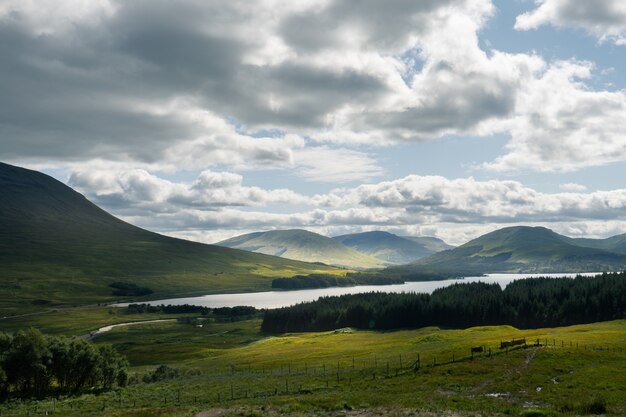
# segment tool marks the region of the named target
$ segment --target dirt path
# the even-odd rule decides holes
[[[114,324],[102,327],[85,335],[79,337],[87,340],[91,340],[105,333],[110,331],[114,328],[119,327],[136,325],[163,322],[172,322],[178,319],[158,319],[154,320],[137,321]]]

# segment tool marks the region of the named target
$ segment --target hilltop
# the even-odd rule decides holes
[[[346,272],[324,265],[316,265],[168,237],[133,226],[109,214],[66,185],[42,173],[6,164],[0,162],[0,315],[60,303],[106,302],[116,299],[110,284],[120,282],[137,286],[154,292],[153,297],[233,291],[247,291],[269,289],[273,278],[314,273],[342,274]]]
[[[421,274],[431,272],[454,274],[475,274],[491,272],[507,272],[540,273],[618,271],[626,268],[626,255],[601,248],[603,246],[607,247],[614,240],[573,239],[556,233],[544,227],[517,226],[500,229],[470,241],[456,248],[438,253],[415,262],[395,269],[409,275],[413,273]],[[589,242],[597,246],[589,246]]]
[[[305,230],[296,229],[292,230],[281,230],[251,233],[239,236],[217,243],[217,245],[271,255],[308,262],[320,262],[326,264],[352,268],[363,269],[381,268],[386,264],[380,260],[352,249],[333,239]]]
[[[388,232],[380,231],[371,231],[362,233],[350,234],[332,237],[337,241],[353,249],[384,261],[390,264],[406,264],[433,254],[440,251],[453,248],[441,240],[433,237],[402,237]]]

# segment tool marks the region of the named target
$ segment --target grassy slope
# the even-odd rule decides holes
[[[384,262],[378,259],[356,251],[330,238],[304,230],[276,230],[278,231],[258,232],[235,237],[218,243],[222,246],[278,256],[285,258],[309,262],[318,262],[345,267],[363,269],[384,267]]]
[[[424,241],[418,239],[427,239],[425,238],[405,238],[386,232],[376,231],[360,233],[344,235],[333,237],[333,239],[351,248],[382,260],[392,264],[406,264],[427,256],[434,254],[438,250],[433,250],[433,240]],[[439,241],[445,249],[451,248],[443,242]]]
[[[509,227],[482,236],[452,250],[442,252],[416,262],[405,270],[410,271],[458,271],[472,273],[495,272],[574,272],[616,270],[622,270],[626,264],[626,256],[595,248],[584,247],[571,244],[567,238],[542,227]]]
[[[64,415],[187,416],[204,409],[240,407],[265,415],[267,410],[320,414],[349,407],[382,409],[415,408],[435,411],[450,410],[521,415],[529,408],[544,410],[542,415],[572,415],[580,413],[580,406],[598,395],[606,400],[610,415],[624,415],[626,408],[626,320],[552,329],[518,330],[508,326],[477,327],[464,330],[441,330],[437,328],[389,332],[319,333],[295,334],[272,337],[259,333],[259,320],[231,323],[208,323],[201,328],[185,324],[165,323],[119,328],[97,339],[97,343],[110,343],[130,357],[133,372],[144,372],[162,363],[200,371],[200,375],[154,384],[137,384],[121,391],[123,402],[119,408],[118,394],[88,395],[55,404]],[[497,349],[499,342],[513,338],[548,339],[550,346],[512,351],[505,355]],[[478,356],[473,360],[468,359],[470,346],[491,346],[495,357]],[[25,415],[26,406],[17,404],[3,415]],[[411,369],[418,352],[423,366],[416,374]],[[39,409],[53,406],[48,402],[41,402]],[[592,346],[602,346],[610,350],[593,350]],[[105,413],[101,408],[103,401],[107,404]],[[495,393],[505,394],[500,397],[488,396]],[[454,353],[456,362],[448,363]],[[231,387],[236,399],[231,401]],[[440,365],[432,368],[433,359]]]
[[[445,250],[453,249],[455,247],[448,244],[442,240],[434,237],[420,236],[401,236],[402,238],[413,241],[419,243],[429,250],[434,253],[439,252]]]
[[[568,242],[576,245],[601,249],[618,253],[622,254],[626,254],[626,234],[618,235],[604,239],[586,239],[582,238],[572,239],[568,239]]]
[[[76,303],[114,301],[109,284],[115,281],[130,282],[153,289],[156,297],[215,292],[261,290],[270,288],[271,279],[299,274],[320,273],[346,274],[328,266],[310,264],[167,237],[138,228],[111,216],[65,185],[44,174],[0,163],[0,307],[0,316],[36,309],[32,302],[36,299],[48,300],[53,303]]]

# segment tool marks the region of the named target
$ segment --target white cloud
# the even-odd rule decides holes
[[[100,190],[88,195],[135,225],[181,237],[189,237],[209,242],[251,231],[293,228],[304,228],[330,235],[370,230],[385,230],[408,235],[434,235],[457,245],[499,227],[524,224],[545,226],[572,236],[603,236],[626,232],[626,188],[607,191],[584,192],[578,184],[568,184],[566,193],[542,193],[515,181],[479,181],[473,178],[449,179],[437,176],[409,176],[391,181],[362,185],[352,189],[338,189],[330,193],[309,197],[284,189],[267,190],[243,185],[243,177],[234,173],[205,171],[193,182],[176,182],[168,181],[142,170],[112,172],[93,171],[75,172],[69,181],[79,189]],[[259,208],[278,203],[284,208],[279,212]]]
[[[205,171],[201,172],[197,179],[189,183],[168,181],[141,169],[118,171],[83,168],[74,171],[68,180],[69,185],[84,193],[98,204],[117,209],[118,213],[129,215],[141,214],[158,218],[158,213],[169,213],[175,215],[186,210],[214,211],[225,206],[262,206],[272,204],[301,204],[309,202],[308,198],[287,189],[278,189],[268,190],[257,187],[243,186],[243,176],[234,173]]]
[[[583,192],[587,190],[587,187],[581,184],[573,183],[564,183],[566,184],[562,184],[558,187],[564,191],[573,192]]]
[[[334,183],[369,180],[383,174],[383,170],[374,159],[362,152],[347,149],[319,146],[302,149],[295,152],[295,158],[294,162],[298,175],[304,178],[318,181]]]
[[[559,27],[570,27],[581,28],[595,36],[602,42],[609,40],[619,45],[626,45],[626,3],[621,0],[536,0],[537,8],[521,15],[516,18],[515,29],[524,30],[536,29],[542,25],[549,24]]]
[[[484,165],[488,169],[499,171],[523,170],[550,171],[572,171],[587,167],[603,165],[626,159],[626,134],[622,121],[626,119],[626,91],[593,91],[582,81],[592,76],[592,66],[589,62],[567,61],[560,61],[552,64],[537,77],[525,80],[517,99],[514,114],[508,119],[493,123],[492,129],[507,132],[511,135],[511,140],[506,144],[507,153]]]

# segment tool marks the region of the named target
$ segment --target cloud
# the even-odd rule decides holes
[[[525,170],[548,171],[572,171],[587,167],[604,165],[626,159],[626,134],[621,123],[626,117],[626,92],[593,91],[582,81],[591,78],[593,67],[590,62],[569,61],[557,61],[550,65],[537,77],[526,80],[517,100],[514,113],[510,118],[493,124],[491,129],[507,132],[512,136],[506,147],[507,153],[484,165],[488,169],[499,171]]]
[[[245,186],[241,175],[225,172],[203,171],[194,181],[182,182],[169,181],[143,170],[118,171],[83,170],[72,174],[69,183],[80,190],[87,190],[87,196],[133,224],[180,237],[186,236],[210,242],[250,231],[293,228],[304,228],[330,235],[371,230],[389,230],[396,233],[410,235],[421,234],[434,235],[456,244],[500,227],[524,224],[546,226],[572,236],[605,236],[609,233],[623,233],[626,222],[626,189],[586,192],[577,184],[566,184],[567,192],[543,193],[515,181],[480,181],[470,177],[453,179],[437,176],[409,176],[391,181],[360,185],[354,188],[337,189],[327,194],[305,196],[287,189],[265,189]],[[262,209],[272,205],[280,205],[282,210]]]
[[[71,0],[42,4],[31,0],[4,0],[0,6],[0,91],[0,134],[4,160],[77,164],[96,159],[154,171],[221,169],[287,169],[306,179],[325,182],[375,179],[383,171],[362,146],[391,145],[400,141],[427,141],[450,135],[510,135],[504,154],[482,167],[493,170],[569,171],[626,160],[626,141],[620,122],[626,114],[625,92],[591,89],[592,63],[571,60],[548,62],[534,54],[516,54],[480,48],[479,33],[496,12],[491,0],[360,1],[326,0],[278,2],[274,0],[167,1]],[[624,7],[621,2],[545,0],[533,11],[518,18],[517,27],[525,30],[547,22],[582,25],[602,39],[623,40]],[[331,151],[346,162],[343,166],[330,158]]]
[[[362,152],[339,148],[333,148],[325,146],[318,146],[301,149],[295,152],[294,161],[298,175],[306,179],[332,183],[369,180],[382,175],[383,170],[374,159]]]
[[[273,204],[300,204],[308,202],[308,198],[287,189],[266,190],[259,187],[248,187],[243,185],[243,176],[227,172],[204,171],[192,182],[174,182],[166,180],[141,169],[122,171],[84,169],[72,172],[68,182],[69,185],[85,194],[96,203],[115,210],[119,214],[126,216],[152,217],[153,222],[158,219],[158,214],[167,213],[174,215],[187,210],[208,211],[215,211],[221,208],[231,206],[263,206]]]
[[[537,8],[516,18],[515,28],[519,30],[527,30],[536,29],[542,25],[549,24],[559,27],[570,27],[581,28],[596,37],[602,42],[611,41],[619,45],[626,45],[626,4],[620,0],[537,0]]]
[[[587,187],[583,185],[575,183],[566,183],[560,185],[559,188],[564,191],[573,192],[583,192],[587,190]]]
[[[448,179],[440,176],[420,176],[412,175],[397,180],[359,186],[352,190],[345,191],[339,200],[329,200],[335,204],[339,201],[346,205],[353,204],[374,208],[393,208],[402,211],[407,220],[413,217],[430,218],[437,222],[476,223],[492,222],[497,223],[512,222],[565,221],[587,219],[618,219],[626,216],[626,189],[585,193],[559,193],[551,194],[539,192],[516,181],[504,181],[498,180],[478,181],[473,178]]]
[[[0,131],[5,159],[77,161],[96,158],[172,167],[250,164],[290,168],[294,149],[302,144],[287,138],[297,137],[326,142],[382,144],[400,140],[428,140],[448,134],[480,132],[481,122],[506,116],[512,111],[521,76],[539,64],[537,57],[481,51],[476,34],[495,10],[490,0],[355,2],[340,0],[298,1],[286,4],[268,0],[203,2],[195,0],[174,2],[163,0],[68,2],[61,7],[38,8],[36,3],[10,0],[0,8],[0,49],[3,59],[0,80],[4,101],[0,101]],[[259,140],[254,133],[268,128],[282,133]]]

